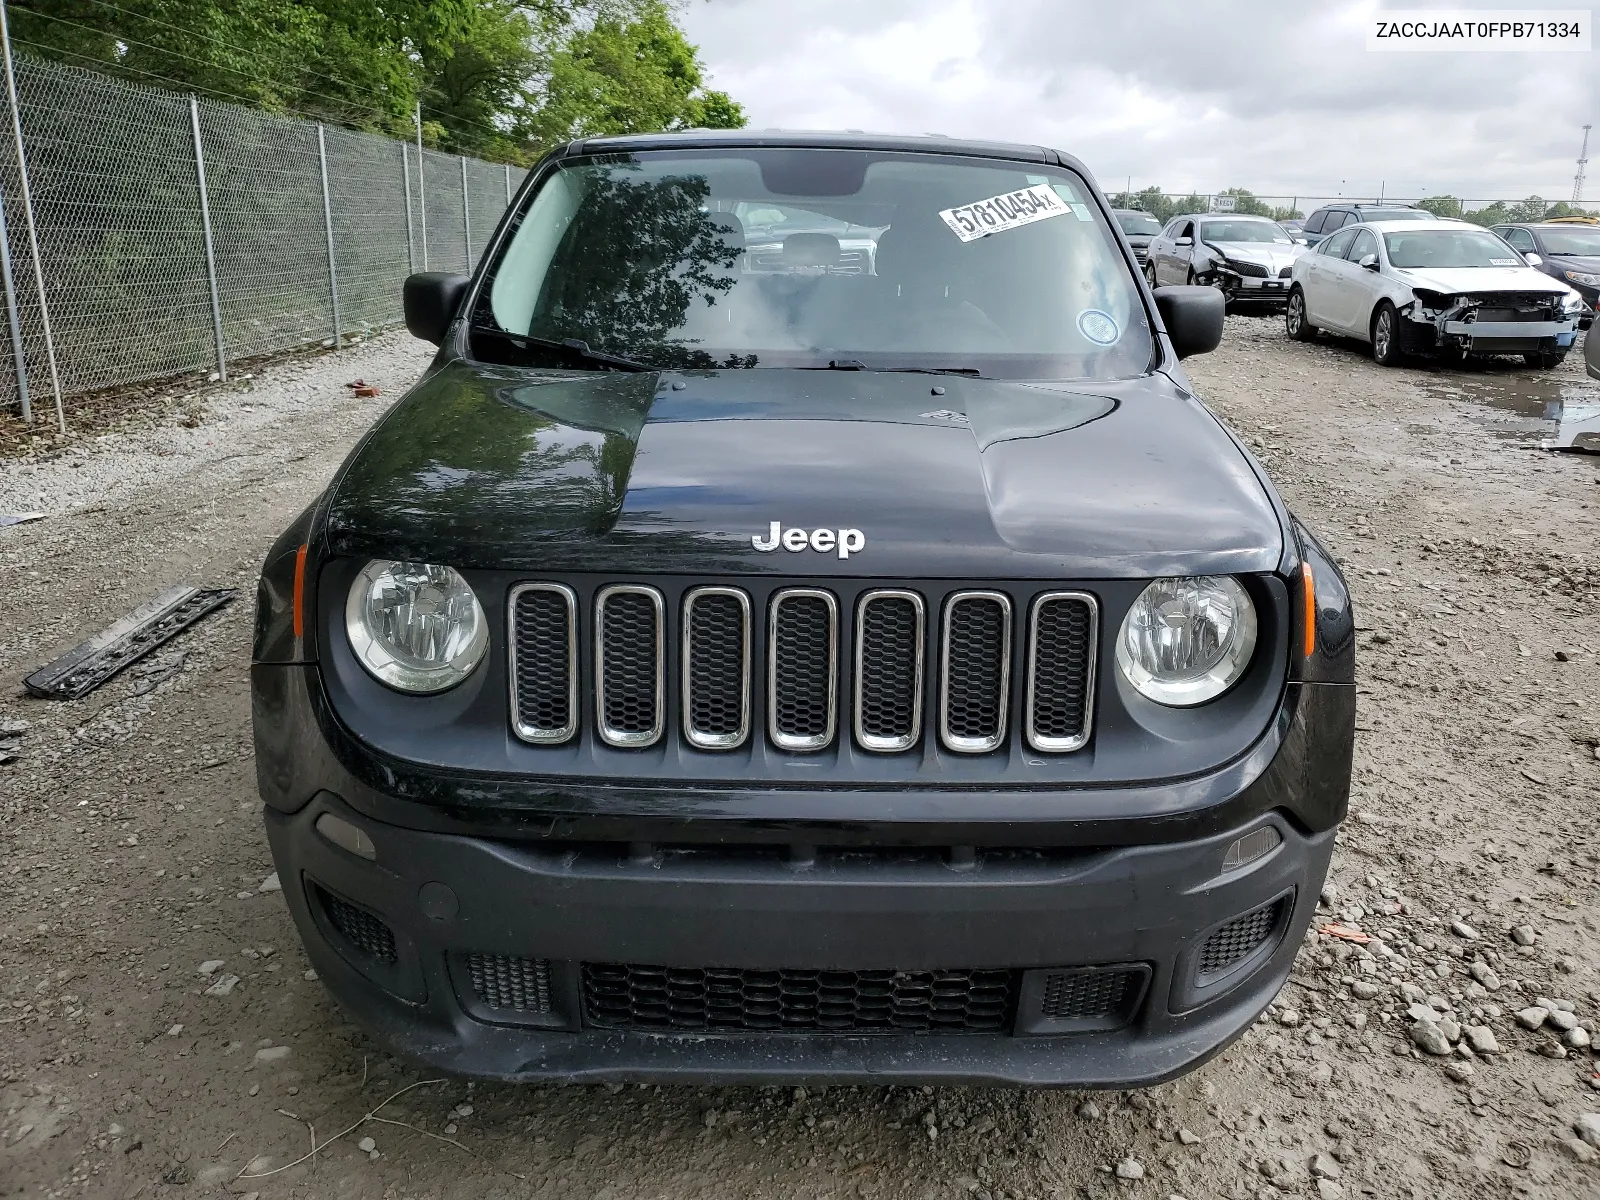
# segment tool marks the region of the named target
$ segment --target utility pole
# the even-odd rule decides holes
[[[1578,157],[1572,198],[1572,202],[1575,206],[1581,202],[1586,173],[1587,160],[1587,147],[1591,125],[1586,123],[1582,128],[1583,132],[1582,146]]]
[[[427,272],[429,264],[427,233],[427,219],[425,189],[425,164],[422,123],[422,106],[419,99],[415,108],[416,137],[418,152],[418,201],[420,213],[419,228],[423,270]]]

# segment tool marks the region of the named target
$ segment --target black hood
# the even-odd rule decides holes
[[[465,567],[518,570],[1004,578],[1076,578],[1270,571],[1278,565],[1283,537],[1277,510],[1244,454],[1201,405],[1162,374],[1077,391],[1066,385],[906,374],[765,369],[679,374],[542,371],[456,362],[441,367],[400,402],[354,452],[336,483],[326,519],[332,552],[435,561]],[[775,520],[787,528],[861,530],[866,546],[845,560],[836,552],[755,550]]]
[[[1572,270],[1587,273],[1600,273],[1600,256],[1559,255],[1552,254],[1544,256],[1546,262],[1564,270]]]

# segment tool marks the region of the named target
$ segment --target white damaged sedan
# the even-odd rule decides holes
[[[1552,369],[1575,343],[1584,303],[1576,290],[1528,266],[1519,253],[1495,234],[1462,222],[1400,222],[1349,225],[1294,261],[1285,319],[1289,337],[1310,341],[1320,329],[1369,341],[1377,363],[1396,366],[1410,354],[1521,355],[1529,365]]]

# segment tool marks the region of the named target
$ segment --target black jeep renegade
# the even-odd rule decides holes
[[[424,274],[407,281],[407,324],[441,352],[270,553],[261,582],[253,680],[255,736],[268,835],[291,910],[322,980],[356,1017],[394,1048],[455,1072],[511,1079],[730,1081],[954,1081],[1120,1087],[1169,1079],[1214,1055],[1249,1024],[1282,986],[1313,910],[1348,798],[1354,715],[1352,615],[1341,573],[1283,506],[1259,464],[1196,399],[1177,361],[1221,338],[1220,296],[1208,288],[1147,289],[1099,189],[1079,162],[1048,149],[919,138],[736,132],[597,139],[562,146],[534,168],[472,278]]]

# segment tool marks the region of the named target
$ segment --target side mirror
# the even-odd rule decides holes
[[[1220,343],[1223,333],[1226,301],[1221,291],[1209,286],[1168,286],[1155,289],[1153,296],[1175,352],[1180,359],[1214,350]]]
[[[1178,247],[1185,247],[1193,245],[1193,238],[1185,236],[1175,239],[1174,245]]]
[[[470,282],[466,276],[440,272],[425,272],[408,275],[403,286],[403,310],[406,327],[413,336],[437,345],[442,343]]]
[[[1537,267],[1541,265],[1543,261],[1541,256],[1536,253],[1527,252],[1522,255],[1528,266]]]
[[[1358,265],[1363,269],[1374,272],[1378,272],[1380,268],[1379,260],[1376,254],[1369,253],[1362,256],[1358,261]]]

